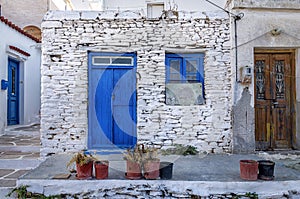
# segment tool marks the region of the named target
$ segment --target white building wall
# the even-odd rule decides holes
[[[296,88],[296,136],[293,140],[293,148],[300,148],[300,130],[299,126],[300,116],[300,81],[299,77],[300,57],[299,53],[300,47],[300,38],[299,34],[300,30],[300,5],[299,0],[236,0],[231,2],[232,12],[237,13],[235,14],[243,13],[243,18],[237,21],[237,51],[238,56],[237,69],[235,63],[235,56],[232,57],[233,62],[232,63],[234,74],[237,73],[237,79],[233,78],[233,84],[235,84],[233,103],[236,105],[243,100],[243,91],[247,90],[250,96],[249,104],[243,104],[243,107],[249,106],[248,108],[252,114],[248,114],[248,119],[241,122],[237,120],[234,121],[233,129],[234,139],[234,151],[236,147],[240,151],[248,151],[253,152],[255,149],[255,125],[254,106],[255,96],[254,94],[256,86],[254,80],[254,53],[256,48],[271,49],[288,49],[295,50]],[[250,66],[252,73],[252,80],[250,84],[241,84],[241,69],[246,66]],[[279,35],[273,35],[271,31],[275,29],[279,30]],[[232,35],[233,47],[235,37],[234,29],[232,29]],[[235,55],[236,48],[232,47],[232,55]],[[249,143],[253,143],[251,148],[248,147]],[[251,139],[249,141],[249,135]]]
[[[232,131],[231,126],[231,112],[232,98],[230,52],[230,37],[229,20],[226,14],[221,12],[204,15],[200,12],[196,13],[179,13],[179,20],[148,20],[136,12],[49,12],[42,25],[43,31],[42,52],[42,88],[41,129],[42,155],[70,151],[76,151],[87,148],[88,124],[88,51],[105,52],[137,52],[137,134],[138,142],[154,145],[158,147],[170,146],[174,144],[195,145],[201,152],[216,153],[231,152]],[[205,78],[205,104],[194,106],[170,106],[165,104],[165,55],[167,51],[184,53],[199,52],[205,52],[204,74]]]
[[[41,51],[38,43],[28,37],[24,35],[0,21],[0,36],[1,34],[0,43],[0,80],[4,79],[4,81],[8,79],[7,71],[8,65],[8,58],[11,57],[16,59],[20,61],[20,105],[20,120],[21,124],[28,124],[35,123],[39,122],[40,98],[40,61]],[[0,90],[0,133],[2,133],[4,129],[7,125],[7,90]],[[8,50],[8,45],[14,46],[30,54],[31,56],[27,57],[13,50]]]

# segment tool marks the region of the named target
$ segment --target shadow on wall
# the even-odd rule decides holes
[[[253,153],[255,150],[255,143],[254,126],[255,122],[254,117],[254,107],[251,107],[250,102],[251,104],[251,95],[249,92],[248,88],[244,88],[241,99],[239,100],[235,106],[233,106],[233,153]]]

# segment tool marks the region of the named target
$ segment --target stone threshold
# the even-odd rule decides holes
[[[299,192],[300,190],[299,183],[300,185],[300,180],[288,181],[254,181],[232,182],[208,181],[184,181],[162,180],[117,180],[113,179],[99,180],[60,180],[38,179],[19,179],[17,182],[17,186],[25,185],[29,185],[28,191],[43,194],[47,196],[61,194],[73,194],[94,193],[117,192],[121,190],[125,191],[132,191],[131,195],[133,195],[135,191],[140,191],[145,190],[149,192],[165,190],[169,193],[173,193],[173,195],[187,194],[191,195],[202,196],[218,195],[234,193],[238,194],[249,193],[255,193],[260,196],[281,196],[288,193],[290,191]]]

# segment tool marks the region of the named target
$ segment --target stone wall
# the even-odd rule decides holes
[[[231,117],[232,91],[231,81],[229,17],[223,13],[195,13],[179,12],[179,19],[170,19],[150,20],[136,12],[63,12],[55,11],[47,14],[42,25],[43,32],[42,51],[42,94],[41,127],[42,155],[68,151],[76,151],[86,148],[88,131],[88,57],[88,51],[105,52],[137,52],[137,130],[138,142],[153,144],[159,147],[166,147],[176,144],[188,144],[196,146],[203,152],[215,152],[220,153],[231,152],[232,140]],[[204,73],[205,81],[205,104],[194,106],[170,106],[165,104],[165,52],[196,53],[205,53]]]
[[[177,198],[208,199],[219,199],[252,198],[267,199],[271,198],[282,199],[291,198],[295,199],[300,197],[299,186],[298,187],[299,181],[266,181],[262,182],[258,181],[236,182],[197,181],[183,181],[161,180],[77,180],[40,180],[36,179],[32,181],[23,179],[18,181],[18,186],[25,185],[30,185],[27,190],[30,192],[43,194],[47,196],[59,195],[63,198],[73,199],[74,198],[129,198],[143,198],[147,199],[158,198],[156,199],[163,198],[173,199]]]

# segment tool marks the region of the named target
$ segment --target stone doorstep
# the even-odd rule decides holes
[[[46,196],[60,194],[77,194],[96,191],[99,190],[111,190],[121,188],[131,189],[130,188],[138,185],[146,187],[150,190],[156,190],[160,187],[165,187],[169,193],[185,193],[190,192],[195,195],[202,196],[206,196],[219,194],[256,192],[260,196],[276,196],[285,194],[291,190],[299,192],[300,190],[300,180],[290,181],[254,181],[232,182],[206,181],[183,181],[161,180],[89,180],[63,180],[41,179],[19,179],[17,182],[17,186],[25,185],[29,185],[28,191],[38,193],[45,194]]]

